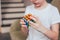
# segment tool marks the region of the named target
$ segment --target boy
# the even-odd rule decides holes
[[[57,23],[60,23],[60,16],[57,8],[50,4],[45,1],[47,0],[30,0],[33,4],[27,7],[25,13],[26,16],[29,12],[30,13],[34,16],[31,16],[30,18],[35,20],[37,22],[35,23],[34,23],[30,21],[29,22],[30,27],[29,30],[29,34],[27,38],[27,40],[58,40],[59,30],[59,24]],[[22,19],[20,20],[22,25],[21,31],[22,29],[23,31],[27,30],[27,26],[22,24],[26,24],[25,23]],[[24,29],[26,30],[23,30]],[[27,32],[26,31],[26,33],[27,33]]]

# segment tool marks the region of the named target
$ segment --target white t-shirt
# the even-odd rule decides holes
[[[41,10],[40,9],[38,10],[34,8],[34,5],[29,5],[31,6],[26,7],[25,15],[30,13],[35,16],[38,16],[41,22],[44,26],[45,27],[49,30],[50,30],[51,25],[56,23],[60,23],[60,16],[57,8],[50,4],[47,5],[49,6],[45,6],[47,7]],[[29,34],[27,38],[27,40],[51,40],[49,38],[42,33],[38,31],[31,27],[29,29]],[[39,27],[40,27],[40,26],[39,25]],[[51,34],[51,36],[52,36],[52,35]]]

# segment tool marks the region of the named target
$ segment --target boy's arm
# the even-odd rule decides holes
[[[37,24],[30,21],[29,23],[31,26],[32,27],[37,30],[41,32],[46,35],[46,36],[52,40],[58,40],[59,30],[59,24],[57,24],[57,23],[52,25],[50,30],[49,30],[41,24],[42,25],[39,24],[38,26]],[[39,28],[39,26],[40,26],[40,27]]]
[[[51,26],[51,30],[48,30],[48,29],[44,27],[40,28],[40,30],[38,31],[40,31],[46,35],[48,37],[53,40],[58,40],[59,30],[59,24],[54,24]],[[43,30],[43,31],[42,32],[42,30]]]

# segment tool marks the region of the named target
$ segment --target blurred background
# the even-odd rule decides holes
[[[22,18],[22,17],[24,14],[26,6],[33,4],[28,0],[0,0],[0,40],[11,40],[11,38],[9,33],[11,24],[18,19]],[[59,13],[60,11],[60,0],[47,0],[48,3],[50,3],[55,6],[59,9]]]

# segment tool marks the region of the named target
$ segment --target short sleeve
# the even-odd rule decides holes
[[[60,23],[60,16],[59,12],[57,8],[56,7],[53,11],[51,19],[51,24],[53,24]]]

